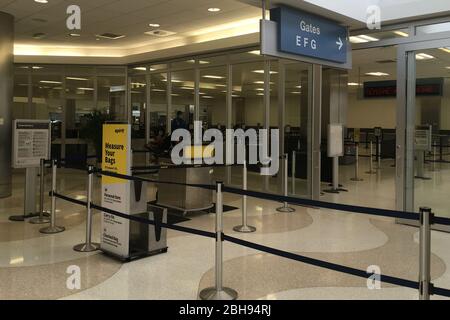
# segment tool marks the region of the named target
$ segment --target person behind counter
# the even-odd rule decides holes
[[[166,150],[170,148],[170,144],[171,143],[167,144],[169,138],[162,129],[159,129],[156,135],[151,139],[149,143],[145,145],[146,148],[150,150],[155,159],[153,160],[157,161],[159,160],[159,156],[163,154]]]
[[[180,129],[187,129],[187,126],[185,120],[181,117],[183,116],[183,112],[182,111],[178,111],[176,114],[176,118],[172,120],[171,125],[172,134],[175,130]]]

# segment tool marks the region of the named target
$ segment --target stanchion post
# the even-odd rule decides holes
[[[199,295],[200,299],[205,300],[233,300],[237,299],[238,293],[234,290],[230,288],[223,286],[223,213],[222,182],[216,182],[216,235],[215,258],[215,286],[207,288],[202,290]]]
[[[87,193],[87,204],[86,209],[87,207],[86,228],[86,238],[85,243],[77,244],[79,245],[74,246],[73,250],[80,252],[92,252],[98,250],[100,245],[96,243],[92,243],[91,238],[92,240],[92,208],[91,210],[92,196],[93,185],[94,167],[89,165],[88,170]]]
[[[292,194],[295,195],[296,191],[296,152],[297,151],[293,150],[292,155],[292,170],[291,168],[292,174]]]
[[[377,145],[377,156],[378,168],[376,169],[380,170],[381,168],[381,139],[379,139]]]
[[[40,188],[39,209],[39,217],[34,218],[29,221],[32,224],[42,224],[49,223],[50,219],[44,215],[44,204],[45,182],[45,159],[41,159],[40,162]]]
[[[62,232],[66,229],[65,228],[60,226],[56,226],[56,195],[55,197],[56,189],[56,184],[57,166],[57,162],[56,160],[52,160],[52,178],[51,199],[51,208],[50,225],[51,226],[40,229],[40,232],[46,234],[53,234]]]
[[[373,167],[373,143],[374,142],[370,141],[370,164],[369,171],[365,172],[368,174],[375,174],[376,172]]]
[[[284,196],[287,197],[288,195],[288,154],[286,154],[282,157],[283,161],[283,166],[282,171],[283,169],[283,188]],[[287,202],[283,202],[283,206],[276,209],[277,211],[282,212],[286,212],[288,213],[295,212],[295,209],[290,207],[289,206]]]
[[[420,244],[419,242],[420,249],[420,264],[419,287],[419,292],[420,300],[429,300],[432,293],[431,274],[431,227],[433,216],[432,209],[425,207],[420,207]]]
[[[363,179],[359,178],[359,143],[357,142],[355,142],[355,177],[350,179],[353,181],[363,181]]]
[[[436,157],[437,151],[437,147],[435,143],[433,146],[433,160],[432,171],[437,171],[436,163],[437,161]]]
[[[242,199],[242,225],[236,226],[233,229],[234,231],[244,233],[251,233],[256,231],[256,228],[252,226],[248,226],[247,221],[247,196],[243,194]],[[243,166],[243,183],[242,187],[246,192],[247,188],[247,168],[246,161],[244,161]]]

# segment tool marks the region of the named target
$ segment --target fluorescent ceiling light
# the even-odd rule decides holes
[[[301,89],[303,87],[300,85],[294,87],[297,88]]]
[[[264,93],[256,93],[257,96],[264,96]]]
[[[36,70],[43,69],[43,67],[39,66],[32,66],[32,69]]]
[[[80,87],[76,89],[80,90],[89,91],[94,91],[94,88]]]
[[[142,71],[147,71],[147,68],[145,67],[136,67],[132,69],[135,69],[133,70]]]
[[[139,87],[143,87],[147,85],[145,83],[133,82],[132,81],[131,85]]]
[[[216,7],[211,7],[213,8],[208,8],[208,11],[211,12],[217,12],[221,11],[221,9]]]
[[[264,70],[253,70],[252,72],[260,74],[264,74]],[[279,72],[275,71],[270,71],[270,74],[276,74]]]
[[[160,24],[156,23],[149,23],[149,27],[158,28],[160,27]]]
[[[180,87],[180,89],[187,90],[194,90],[194,87],[182,86],[184,87]]]
[[[359,83],[351,82],[350,83],[349,81],[348,86],[359,86]]]
[[[365,43],[369,42],[380,41],[378,40],[380,39],[365,35],[360,35],[356,36],[351,36],[349,39],[351,43]]]
[[[409,34],[405,32],[401,31],[394,31],[394,34],[398,35],[402,37],[409,37]]]
[[[48,0],[33,0],[37,3],[46,4],[48,3]]]
[[[419,53],[417,54],[416,55],[416,59],[419,60],[427,60],[434,59],[435,57],[431,55],[424,53]]]
[[[380,72],[369,72],[365,74],[371,76],[376,76],[380,77],[382,76],[386,76],[390,75],[388,73]]]
[[[206,64],[208,64],[211,62],[203,60],[199,60],[199,62],[198,60],[199,64],[204,64],[202,65]],[[193,63],[197,62],[193,59],[186,61],[189,63]]]
[[[81,34],[77,33],[70,33],[69,36],[74,37],[81,37]]]
[[[73,77],[66,77],[67,80],[82,81],[87,81],[89,80],[85,78]]]
[[[263,84],[266,82],[262,81],[255,81],[252,83],[257,84]],[[275,84],[273,83],[275,82],[270,82],[271,85]]]
[[[213,99],[214,97],[213,96],[209,96],[205,95],[206,96],[202,96],[202,98],[209,99]]]
[[[450,48],[448,47],[443,47],[441,48],[438,49],[447,53],[450,53]]]
[[[301,94],[301,92],[299,91],[293,91],[295,92],[291,92],[291,94]]]
[[[40,83],[51,84],[62,84],[62,82],[56,81],[45,80],[41,80]]]
[[[216,79],[224,79],[224,77],[222,76],[208,75],[204,75],[203,78]]]
[[[150,91],[157,92],[164,92],[167,90],[161,89],[153,89]]]
[[[247,53],[257,55],[261,55],[261,54],[260,50],[252,50],[254,51],[250,51]]]

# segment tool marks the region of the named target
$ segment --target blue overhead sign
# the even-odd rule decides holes
[[[271,9],[271,20],[278,23],[278,50],[282,52],[325,60],[345,64],[347,61],[347,28],[342,26],[331,20],[295,9],[283,6]]]

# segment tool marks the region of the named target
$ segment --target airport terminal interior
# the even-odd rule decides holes
[[[422,222],[375,212],[415,214],[427,207],[443,222],[431,224],[430,280],[435,287],[450,289],[450,223],[450,165],[450,4],[446,1],[381,1],[381,28],[367,29],[366,10],[374,1],[344,1],[349,4],[340,8],[335,1],[177,0],[0,0],[0,172],[0,299],[89,299],[197,300],[204,289],[217,284],[217,243],[213,238],[176,229],[184,227],[216,235],[218,212],[222,212],[223,234],[250,243],[364,271],[374,268],[375,272],[417,283],[422,273]],[[223,241],[223,285],[236,291],[240,300],[378,299],[418,300],[422,293],[411,287],[382,281],[379,288],[369,288],[367,278],[306,263],[231,241]],[[213,129],[224,134],[230,129],[278,131],[279,170],[271,175],[260,175],[264,164],[247,162],[254,146],[250,140],[236,146],[235,159],[244,150],[245,163],[177,167],[172,162],[170,137],[176,125],[192,132],[198,120],[203,130]],[[346,61],[342,66],[310,57],[265,54],[259,20],[273,20],[274,8],[286,6],[328,20],[348,29]],[[14,133],[21,120],[49,121],[49,156],[32,168],[14,164],[21,151]],[[132,205],[106,208],[152,220],[161,214],[162,222],[174,227],[167,229],[123,218],[127,235],[106,236],[105,219],[120,219],[95,207],[87,210],[86,202],[105,208],[106,194],[116,188],[105,181],[121,181]],[[127,171],[128,180],[101,174],[107,167],[104,148],[106,136],[103,124],[129,129]],[[125,256],[108,251],[113,237],[116,242],[129,248]],[[67,285],[73,266],[81,272],[78,286]],[[73,250],[74,246],[90,239],[97,250]],[[81,28],[67,29],[78,12],[71,5],[80,8]],[[329,156],[334,142],[343,147],[340,155]],[[343,131],[337,140],[331,133],[333,124]],[[244,219],[253,232],[238,230]],[[145,254],[132,252],[133,245],[139,251],[145,241]],[[31,205],[34,217],[16,218],[26,214]],[[432,294],[431,299],[450,299],[446,295]],[[224,192],[216,190],[216,182],[223,182]],[[379,209],[372,212],[357,209],[362,207]],[[211,185],[212,189],[198,187],[194,184]],[[253,195],[238,192],[245,189]]]

